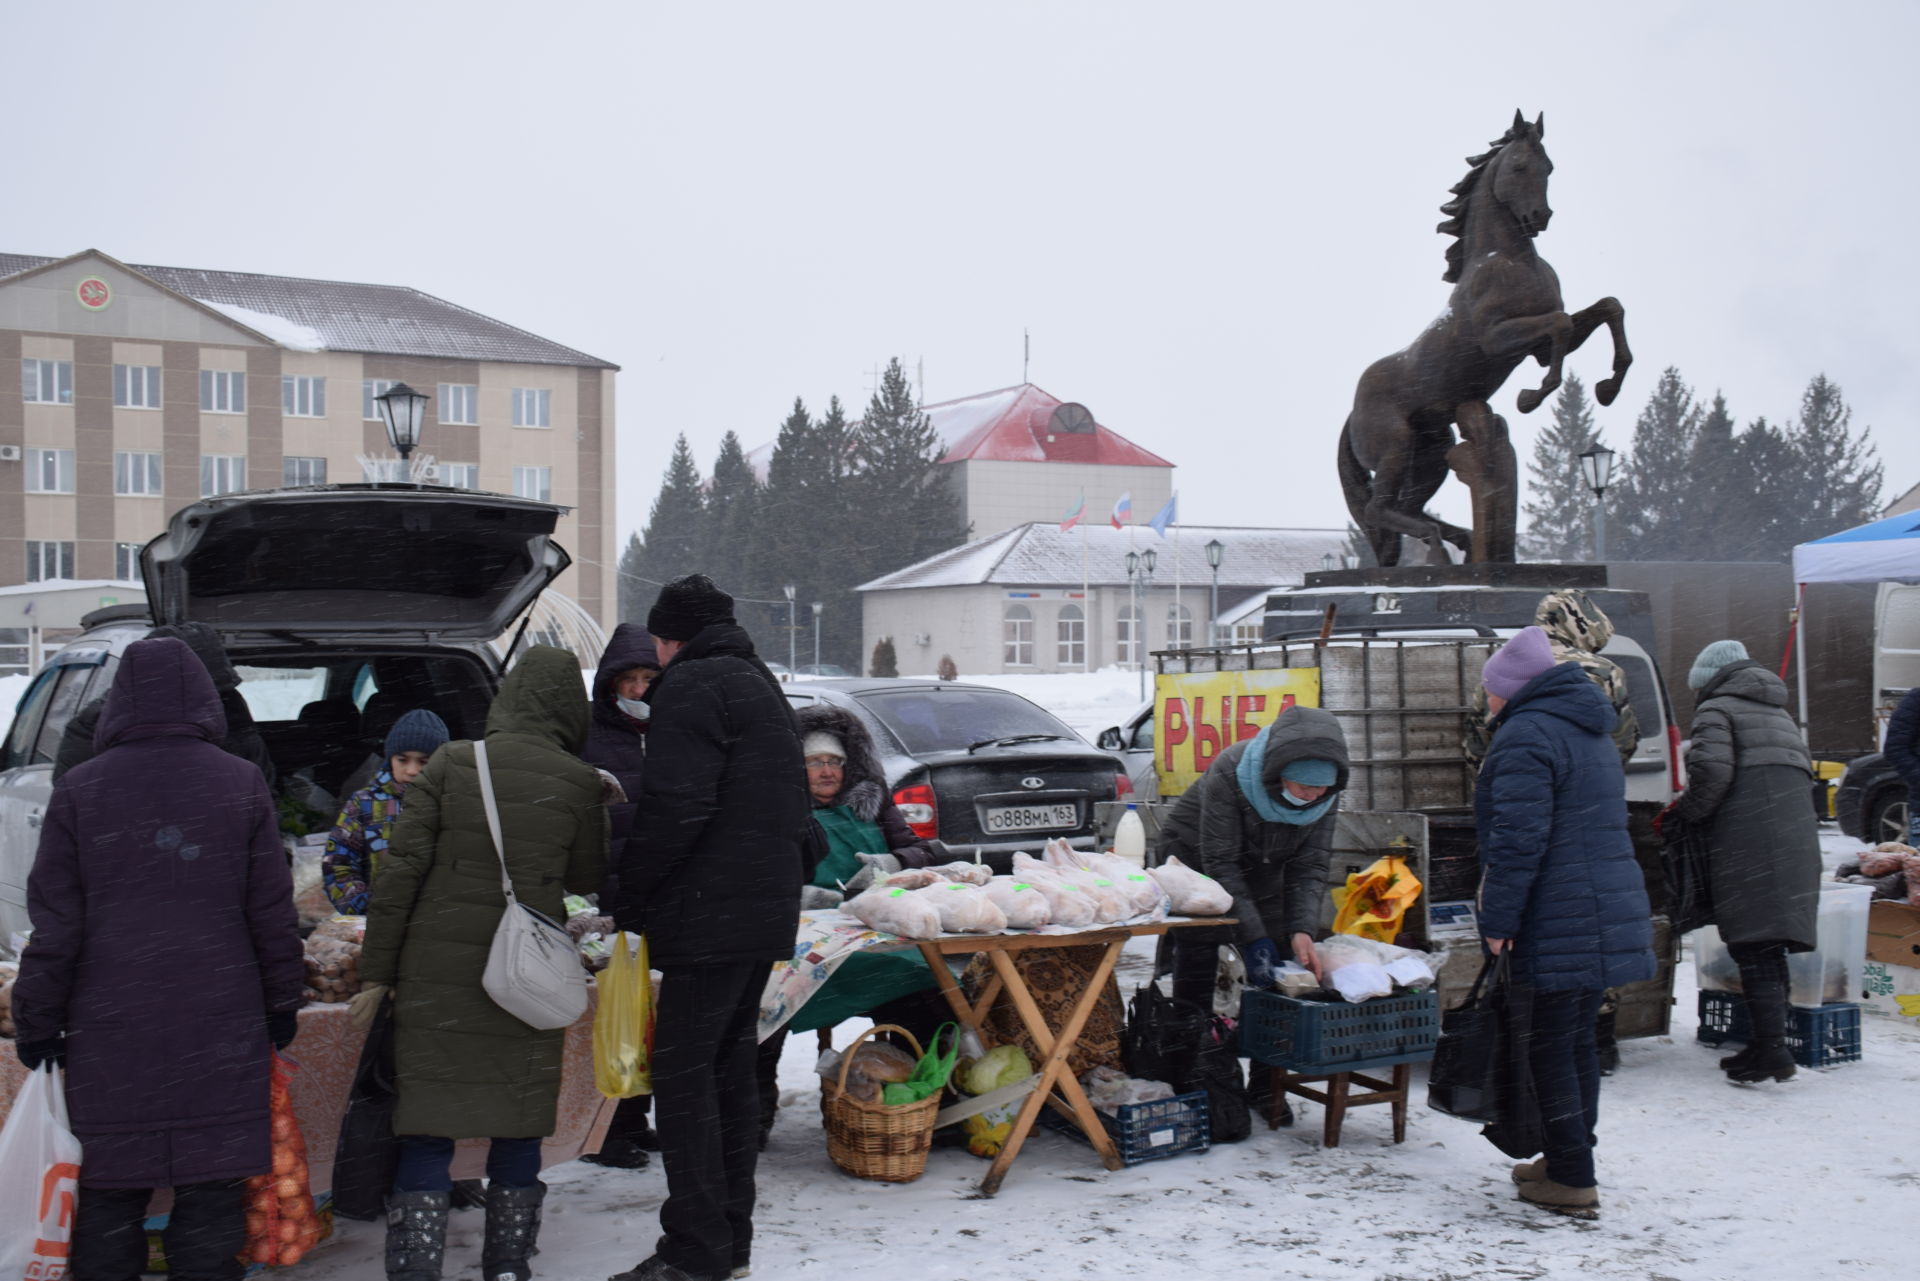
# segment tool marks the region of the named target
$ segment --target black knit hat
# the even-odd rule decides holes
[[[685,642],[692,639],[700,630],[709,625],[734,623],[733,598],[716,586],[707,575],[696,573],[673,580],[662,588],[648,616],[647,629],[656,638]]]

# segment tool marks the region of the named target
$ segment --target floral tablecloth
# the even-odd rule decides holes
[[[283,1053],[300,1066],[291,1088],[295,1110],[307,1148],[312,1189],[317,1193],[329,1190],[340,1127],[365,1033],[352,1025],[346,1004],[311,1005],[300,1011],[298,1036]],[[555,1132],[543,1142],[542,1168],[559,1164],[598,1150],[615,1105],[595,1088],[592,1057],[592,1003],[587,1013],[567,1030]],[[8,1043],[0,1042],[0,1123],[28,1075]],[[487,1145],[483,1139],[460,1142],[453,1163],[454,1178],[483,1177]]]
[[[802,912],[797,925],[795,950],[791,959],[775,962],[761,1002],[757,1039],[763,1041],[787,1024],[806,1002],[820,989],[847,958],[863,950],[886,945],[903,945],[896,936],[871,929],[842,911]]]

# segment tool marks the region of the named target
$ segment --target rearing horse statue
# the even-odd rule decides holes
[[[1620,302],[1608,296],[1571,316],[1565,311],[1558,276],[1532,244],[1552,216],[1546,195],[1552,165],[1543,146],[1544,116],[1529,124],[1517,111],[1511,128],[1484,154],[1467,160],[1471,168],[1441,211],[1449,216],[1436,229],[1459,238],[1448,248],[1445,280],[1454,284],[1447,309],[1410,346],[1369,366],[1361,377],[1339,446],[1339,467],[1349,509],[1384,567],[1398,564],[1403,534],[1427,542],[1427,564],[1448,563],[1445,543],[1454,543],[1474,562],[1513,562],[1516,552],[1517,467],[1505,420],[1487,403],[1523,359],[1531,355],[1547,371],[1540,385],[1518,394],[1518,410],[1528,414],[1561,384],[1563,358],[1605,323],[1613,340],[1613,373],[1594,388],[1601,406],[1614,401],[1631,361]],[[1473,493],[1472,532],[1439,520],[1424,510],[1451,468]]]

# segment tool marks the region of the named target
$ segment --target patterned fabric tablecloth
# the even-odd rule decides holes
[[[292,1084],[294,1107],[308,1151],[311,1185],[316,1194],[329,1190],[340,1128],[365,1033],[352,1025],[346,1004],[311,1005],[300,1011],[298,1036],[283,1053],[301,1067]],[[566,1162],[599,1149],[615,1105],[595,1088],[592,1055],[593,1004],[567,1032],[555,1131],[542,1145],[542,1168]],[[28,1075],[9,1043],[0,1042],[0,1124]],[[483,1177],[487,1145],[483,1139],[459,1143],[452,1168],[455,1179]]]

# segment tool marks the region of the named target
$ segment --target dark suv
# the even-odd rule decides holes
[[[200,621],[216,629],[241,678],[241,689],[276,766],[283,816],[327,824],[342,793],[364,782],[391,721],[412,706],[435,709],[457,739],[479,735],[506,664],[494,644],[572,561],[551,536],[563,508],[516,497],[405,484],[329,486],[249,492],[208,498],[181,509],[141,554],[148,606],[113,606],[88,616],[83,634],[57,652],[24,691],[0,754],[0,946],[28,925],[24,893],[52,785],[54,755],[72,715],[107,692],[124,649],[160,623]]]
[[[853,678],[809,681],[787,686],[787,699],[799,709],[813,702],[828,702],[855,713],[869,729],[894,800],[917,835],[941,840],[962,857],[978,857],[1004,873],[1015,851],[1036,851],[1049,839],[1062,836],[1078,847],[1092,847],[1095,835],[1094,802],[1117,800],[1130,791],[1123,763],[1112,754],[1094,749],[1051,713],[1017,694],[991,687],[940,681]]]

